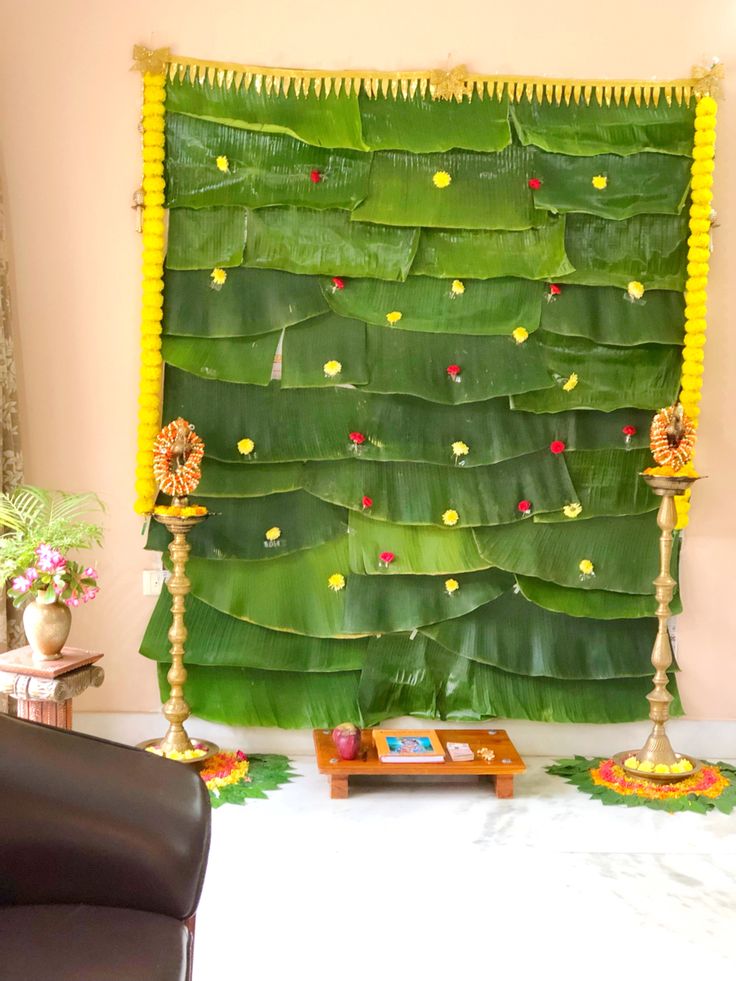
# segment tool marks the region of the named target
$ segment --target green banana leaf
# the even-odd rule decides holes
[[[385,637],[371,642],[360,679],[359,698],[365,723],[376,724],[387,718],[406,715],[454,720],[477,720],[498,717],[556,722],[603,723],[633,721],[646,718],[648,713],[646,695],[652,686],[648,678],[620,678],[601,681],[582,680],[570,681],[551,678],[526,678],[451,653],[419,634],[414,640],[405,639],[402,650],[392,637],[390,646],[382,647]],[[682,710],[673,676],[668,685],[675,698],[671,705],[671,715],[682,715]]]
[[[643,618],[655,616],[657,604],[655,596],[617,593],[602,590],[571,588],[531,577],[516,575],[516,581],[522,593],[528,600],[545,609],[570,616],[603,620],[617,620],[627,618]],[[673,615],[682,612],[682,603],[678,592],[670,603]]]
[[[410,276],[403,284],[371,279],[352,279],[345,282],[343,289],[336,289],[330,281],[323,281],[324,298],[336,313],[382,326],[387,323],[386,315],[391,312],[401,312],[401,319],[392,326],[397,330],[468,335],[509,335],[518,326],[524,326],[530,334],[539,326],[544,284],[522,279],[467,280],[463,282],[464,293],[454,294],[450,282],[423,276]]]
[[[188,536],[192,556],[220,559],[274,560],[295,551],[312,548],[344,535],[347,531],[347,515],[344,510],[322,501],[298,489],[291,492],[251,498],[198,498],[212,513],[213,517],[193,529]],[[171,537],[165,527],[153,520],[148,537],[147,548],[162,551],[166,550]],[[274,543],[266,540],[266,531],[276,527],[281,533]]]
[[[567,518],[561,509],[544,513],[535,510],[534,520],[538,522],[559,522],[582,521],[594,517],[638,514],[657,509],[660,501],[638,474],[651,463],[651,453],[646,447],[627,451],[623,448],[575,451],[564,455],[571,481],[575,489],[575,500],[582,505],[582,511],[575,519]]]
[[[430,401],[447,404],[484,401],[495,397],[537,390],[554,384],[545,365],[548,354],[537,345],[534,337],[519,345],[510,337],[489,337],[462,335],[421,334],[410,331],[395,330],[386,326],[368,326],[367,331],[368,369],[369,378],[364,390],[377,393],[413,395]],[[449,365],[461,369],[457,375],[448,374]]]
[[[641,300],[632,302],[626,291],[616,287],[597,287],[565,285],[551,301],[542,304],[541,327],[556,334],[579,336],[599,344],[636,345],[652,343],[663,344],[681,344],[683,340],[684,300],[682,292],[655,290],[647,291]]]
[[[388,522],[375,520],[356,512],[349,512],[349,563],[351,572],[361,575],[403,575],[408,574],[433,575],[474,572],[489,568],[491,563],[484,560],[479,551],[471,529],[440,528],[392,524]],[[381,560],[380,555],[391,554],[395,557],[389,562]]]
[[[686,276],[688,224],[688,216],[642,215],[620,221],[611,221],[591,215],[572,214],[567,217],[565,248],[574,272],[560,278],[565,282],[589,285],[627,287],[630,281],[640,281],[647,290],[653,289],[684,290]]]
[[[581,212],[606,218],[618,220],[641,214],[679,214],[682,210],[689,186],[691,161],[685,157],[664,154],[644,153],[623,156],[612,154],[584,157],[537,152],[534,161],[534,176],[541,180],[541,187],[533,192],[535,207],[546,209],[553,213]],[[596,189],[592,182],[595,176],[606,176],[608,183],[604,189]]]
[[[352,220],[390,225],[464,229],[523,230],[547,224],[546,212],[535,209],[534,196],[527,183],[534,170],[534,151],[515,144],[491,155],[462,150],[425,154],[386,151],[374,154],[367,194],[352,212]],[[452,181],[447,187],[439,188],[434,184],[434,174],[447,173]]]
[[[188,670],[191,664],[216,667],[227,666],[276,671],[314,672],[332,672],[361,670],[367,650],[368,639],[340,640],[306,637],[262,628],[223,613],[190,595],[186,600],[186,623],[188,634],[186,642],[185,664]],[[168,593],[161,593],[141,644],[140,654],[158,661],[168,662],[170,645],[167,634],[171,626],[171,599]],[[273,684],[279,684],[276,676]]]
[[[694,103],[668,105],[662,97],[658,106],[642,104],[638,107],[632,98],[627,104],[599,106],[594,96],[587,105],[583,96],[568,103],[552,104],[534,99],[521,99],[510,107],[511,123],[522,144],[532,144],[551,152],[574,155],[613,153],[623,156],[653,152],[689,156],[693,146]]]
[[[641,410],[621,410],[605,414],[586,409],[549,416],[511,411],[505,398],[447,407],[406,396],[379,396],[348,388],[293,390],[207,381],[167,365],[165,374],[163,419],[181,416],[193,422],[206,444],[208,456],[225,461],[240,461],[244,468],[263,463],[329,459],[408,460],[454,466],[452,443],[464,440],[470,453],[457,459],[467,467],[487,465],[547,448],[553,440],[563,440],[568,449],[588,449],[621,446],[621,427],[630,424],[638,428],[631,446],[647,446],[651,413]],[[236,445],[243,437],[253,439],[256,448],[248,457],[241,457]],[[357,448],[348,438],[351,431],[365,435],[365,442]]]
[[[657,619],[596,620],[571,617],[543,610],[512,589],[495,600],[460,618],[424,627],[421,631],[452,653],[519,675],[574,680],[602,680],[610,678],[652,676],[651,651],[657,629]]]
[[[337,210],[325,211],[286,207],[248,211],[246,245],[244,265],[255,268],[276,268],[296,273],[344,276],[369,276],[381,279],[404,280],[407,276],[416,252],[420,236],[419,229],[401,228],[351,222],[348,214]]]
[[[464,99],[460,102],[434,99],[417,91],[408,98],[379,95],[373,98],[361,93],[359,100],[364,142],[372,149],[380,150],[393,149],[406,150],[415,153],[430,153],[459,148],[489,152],[501,150],[510,143],[510,129],[508,121],[508,97]]]
[[[582,522],[572,521],[564,525],[521,521],[512,525],[480,528],[473,532],[482,555],[490,564],[509,571],[583,589],[610,590],[616,592],[649,594],[653,592],[652,582],[658,571],[659,531],[654,513],[626,517],[597,518]],[[585,576],[578,570],[581,560],[590,560],[594,567],[593,575]]]
[[[238,463],[227,463],[205,456],[201,466],[202,478],[197,490],[199,494],[214,498],[243,497],[258,497],[280,492],[299,490],[302,486],[302,473],[304,464],[300,462],[274,464],[268,463],[252,464],[246,468]]]
[[[245,84],[220,85],[213,80],[195,80],[192,69],[187,69],[185,76],[167,82],[167,112],[174,112],[221,122],[229,126],[264,132],[283,133],[315,146],[343,147],[361,150],[367,149],[363,140],[357,93],[333,90],[327,95],[323,88],[318,95],[314,90],[315,82],[311,81],[309,93],[297,94],[292,84],[287,93],[266,90],[266,86],[255,79],[246,90]]]
[[[429,524],[444,528],[442,514],[450,508],[458,513],[457,527],[506,523],[521,518],[517,505],[523,500],[531,501],[535,515],[548,510],[556,515],[565,504],[578,498],[579,491],[570,480],[566,464],[578,455],[555,456],[546,450],[490,466],[469,468],[436,466],[412,463],[383,463],[363,460],[306,463],[302,475],[302,485],[310,494],[355,511],[362,511],[364,495],[371,499],[369,515],[381,521],[415,525]]]
[[[234,667],[211,667],[192,665],[185,688],[185,694],[193,715],[199,718],[235,726],[266,726],[282,728],[331,728],[342,722],[349,721],[360,725],[362,720],[357,698],[360,675],[359,671],[312,673],[282,671],[276,672]],[[168,664],[158,664],[158,678],[162,701],[168,698],[170,689],[166,679]]]
[[[175,209],[169,212],[168,239],[166,259],[166,267],[170,270],[212,269],[216,267],[228,267],[239,266],[243,261],[246,233],[246,211],[241,208],[212,208],[208,209]]]
[[[674,401],[678,393],[681,365],[681,349],[675,346],[641,345],[634,347],[618,347],[598,345],[583,338],[553,334],[540,330],[533,336],[549,372],[556,383],[553,387],[511,395],[512,408],[533,412],[554,413],[573,408],[609,411],[629,406],[655,410]],[[577,377],[575,387],[567,392],[564,387],[574,373]]]
[[[279,205],[293,205],[318,209],[339,208],[352,210],[368,193],[371,154],[353,150],[319,148],[280,133],[258,133],[174,113],[166,112],[166,194],[168,207],[204,208],[216,206],[240,206],[255,208]],[[219,170],[216,161],[221,156],[227,157],[227,171]],[[312,176],[316,170],[321,179],[314,181]]]
[[[286,330],[283,342],[281,388],[333,387],[337,384],[363,384],[368,381],[369,373],[366,345],[366,325],[362,322],[341,317],[331,311],[298,325],[293,325]],[[325,363],[335,360],[341,365],[339,374],[331,376],[325,373]]]
[[[211,288],[211,269],[194,271],[168,271],[165,279],[164,302],[164,334],[206,337],[238,337],[258,335],[283,328],[329,311],[329,306],[322,295],[316,279],[278,271],[237,268],[228,270],[226,282],[218,289]]]
[[[162,357],[165,362],[206,379],[218,379],[224,382],[246,383],[267,386],[270,381],[275,357],[280,338],[279,333],[274,331],[263,335],[240,338],[212,338],[167,336],[163,338]]]
[[[411,267],[411,274],[445,278],[451,277],[485,279],[511,276],[535,280],[559,278],[575,269],[565,252],[565,218],[550,219],[545,226],[520,231],[450,230],[422,230],[415,259]]]

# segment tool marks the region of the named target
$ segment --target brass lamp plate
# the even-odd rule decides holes
[[[693,769],[684,773],[661,773],[645,772],[625,766],[624,760],[632,756],[636,756],[639,751],[635,750],[616,754],[613,758],[614,762],[622,768],[627,774],[659,783],[674,783],[695,775],[704,767],[702,761],[684,754],[675,754],[678,761],[686,759],[691,762]]]
[[[215,744],[207,740],[201,739],[192,739],[192,741],[204,746],[207,750],[205,754],[191,759],[171,760],[174,762],[192,765],[197,765],[201,764],[215,755],[220,751],[219,747]],[[150,746],[159,746],[164,737],[157,737],[137,744],[136,748],[146,751]],[[167,759],[167,757],[157,757],[163,759]]]

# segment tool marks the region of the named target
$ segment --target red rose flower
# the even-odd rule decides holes
[[[447,367],[447,373],[453,380],[461,373],[461,369],[459,365],[455,364],[452,364]]]
[[[379,557],[381,562],[388,565],[394,561],[395,557],[394,553],[387,551],[380,553]]]
[[[373,501],[369,496],[362,496],[362,506],[367,509],[372,507]]]
[[[536,190],[540,188],[542,184],[541,180],[537,178],[531,178],[528,182],[529,189]]]
[[[527,513],[531,511],[532,506],[530,500],[520,500],[517,506],[519,512],[523,513]]]
[[[365,437],[362,433],[358,432],[350,432],[349,437],[350,441],[355,445],[362,445],[365,441]]]
[[[549,284],[549,294],[552,296],[561,295],[561,287],[556,284]]]
[[[550,443],[549,449],[552,453],[556,455],[560,454],[565,451],[566,445],[563,441],[559,440],[555,440]]]
[[[335,290],[340,290],[344,289],[345,284],[343,279],[339,277],[332,277],[332,283]]]
[[[321,182],[322,178],[322,175],[320,171],[316,169],[312,169],[310,173],[310,179],[313,184],[317,184]]]
[[[637,428],[632,425],[626,425],[622,428],[622,432],[625,436],[630,437],[637,433]]]

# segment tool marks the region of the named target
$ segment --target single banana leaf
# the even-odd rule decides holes
[[[577,455],[556,456],[545,450],[489,466],[468,468],[446,467],[413,463],[383,463],[363,460],[306,463],[302,475],[303,487],[311,494],[354,511],[362,511],[364,495],[371,499],[370,516],[381,521],[414,525],[430,524],[443,528],[442,514],[450,508],[458,513],[457,527],[500,524],[523,519],[518,509],[519,501],[530,500],[535,514],[548,511],[556,515],[562,507],[580,496],[579,488],[571,483],[566,464]]]
[[[561,103],[553,105],[540,100],[523,98],[510,107],[511,122],[522,144],[532,144],[550,152],[573,155],[614,153],[621,156],[652,152],[690,156],[693,142],[694,116],[694,102],[668,105],[662,98],[658,106],[642,104],[638,107],[632,98],[628,104],[599,106],[594,96],[587,104],[584,98],[579,97],[568,104]]]
[[[315,274],[343,276],[366,276],[390,280],[405,280],[416,253],[420,235],[419,229],[401,228],[351,222],[348,214],[337,210],[325,211],[286,207],[248,211],[246,245],[244,265],[253,268],[275,268],[301,274]]]
[[[197,490],[199,494],[214,498],[245,497],[258,497],[276,493],[297,490],[302,487],[302,472],[305,465],[301,462],[272,464],[268,463],[252,464],[246,468],[238,463],[227,463],[205,456],[201,466],[202,478]]]
[[[531,391],[555,384],[546,368],[547,352],[536,344],[534,336],[519,345],[510,337],[489,337],[462,335],[421,334],[410,331],[395,330],[387,326],[368,326],[367,331],[368,365],[369,378],[364,390],[377,393],[413,395],[434,402],[449,404],[484,401],[495,397]],[[459,374],[448,374],[448,365],[460,368]]]
[[[458,148],[478,151],[493,152],[501,150],[510,143],[510,129],[508,121],[508,97],[463,99],[459,102],[434,99],[417,91],[408,98],[379,95],[373,98],[361,93],[359,103],[364,141],[373,150],[397,149],[418,153],[433,153]]]
[[[185,664],[188,669],[191,664],[215,667],[227,666],[276,671],[315,672],[332,672],[361,670],[367,650],[368,639],[340,640],[306,637],[263,628],[224,614],[191,595],[186,598],[186,623],[188,634],[186,642]],[[171,626],[171,597],[166,593],[161,593],[141,644],[140,654],[163,663],[170,659],[168,633]],[[279,685],[276,676],[273,684]]]
[[[547,611],[528,601],[521,593],[512,589],[493,601],[460,618],[424,627],[421,631],[452,653],[519,675],[574,680],[600,680],[623,677],[652,677],[651,652],[657,629],[655,618],[640,619],[600,620],[571,617]]]
[[[556,334],[579,336],[599,344],[636,345],[652,343],[663,344],[681,344],[683,339],[684,298],[681,292],[658,290],[647,291],[641,300],[632,302],[626,290],[616,287],[597,287],[565,285],[551,301],[542,304],[540,327]]]
[[[379,396],[348,388],[293,390],[207,381],[167,365],[165,376],[163,419],[182,416],[193,422],[207,446],[208,456],[225,461],[240,461],[244,469],[257,464],[310,460],[347,459],[399,460],[454,465],[452,442],[465,440],[470,452],[459,460],[469,467],[487,465],[547,448],[553,440],[563,440],[568,449],[588,449],[621,446],[621,427],[630,424],[638,428],[631,446],[647,446],[651,413],[643,410],[621,410],[605,414],[585,409],[549,416],[511,411],[505,398],[454,406],[444,406],[405,396]],[[248,458],[238,453],[237,442],[248,437],[256,444]],[[366,441],[358,447],[349,441],[350,432],[361,432]]]
[[[433,575],[474,572],[489,568],[492,563],[485,561],[478,549],[471,529],[440,528],[393,524],[372,519],[356,512],[349,512],[349,562],[351,571],[360,575],[403,575],[408,574]],[[381,561],[380,555],[389,553],[395,557],[392,562]]]
[[[620,221],[611,221],[591,215],[573,214],[567,216],[565,248],[574,272],[560,278],[565,282],[589,285],[627,287],[630,281],[640,281],[646,289],[684,290],[686,276],[688,224],[688,216],[642,215]]]
[[[168,237],[166,260],[167,269],[181,270],[202,269],[210,271],[214,268],[239,266],[243,261],[246,233],[246,211],[241,208],[212,208],[208,209],[175,209],[169,212]]]
[[[333,387],[337,384],[363,384],[368,381],[369,374],[366,345],[366,325],[362,322],[342,317],[330,312],[286,329],[283,343],[281,384],[282,388]],[[325,373],[325,363],[336,360],[341,366],[339,374],[331,376]]]
[[[203,378],[228,382],[246,383],[264,386],[268,385],[271,379],[273,364],[281,334],[275,331],[264,335],[239,338],[220,338],[167,336],[163,338],[162,357],[165,362]]]
[[[689,186],[691,161],[687,157],[664,154],[642,153],[625,156],[610,154],[585,157],[537,152],[534,161],[534,175],[543,183],[533,194],[535,206],[556,213],[579,212],[617,220],[641,214],[679,214],[682,210]],[[608,185],[599,191],[592,182],[595,176],[606,176]]]
[[[452,593],[447,592],[444,576],[406,575],[385,579],[379,576],[349,575],[347,582],[346,617],[343,626],[346,634],[378,633],[385,635],[393,631],[412,631],[425,624],[462,617],[477,607],[489,602],[511,587],[514,577],[495,568],[476,573],[457,575],[458,589]]]
[[[658,605],[655,597],[651,595],[616,593],[602,590],[571,588],[531,577],[516,575],[516,581],[523,595],[529,600],[544,609],[574,617],[591,618],[601,620],[617,620],[625,618],[645,618],[654,616]],[[677,592],[670,605],[674,615],[682,611],[681,596]]]
[[[642,345],[634,347],[618,347],[598,345],[583,338],[553,334],[539,330],[533,338],[556,385],[537,391],[511,395],[512,408],[533,412],[553,413],[571,409],[597,409],[603,411],[633,407],[655,410],[674,401],[679,390],[681,363],[681,350],[678,346]],[[577,377],[575,387],[567,392],[564,387],[574,373]]]
[[[185,689],[185,694],[193,715],[199,718],[235,726],[265,726],[283,728],[331,728],[341,722],[349,721],[360,725],[362,720],[356,697],[360,676],[359,671],[312,673],[281,671],[277,673],[247,668],[191,665]],[[170,689],[166,679],[168,664],[158,664],[158,677],[162,701],[168,698]]]
[[[463,150],[426,154],[387,151],[374,154],[367,194],[352,212],[352,220],[390,225],[460,229],[523,230],[547,224],[547,213],[535,208],[535,198],[527,183],[535,168],[535,151],[514,144],[492,155]],[[450,175],[451,183],[445,188],[436,188],[433,178],[439,171]]]
[[[615,592],[649,594],[653,592],[652,582],[658,571],[659,531],[654,513],[626,517],[597,518],[582,522],[571,521],[564,525],[523,521],[510,525],[474,529],[474,533],[480,552],[488,563],[508,571],[582,589],[610,590]],[[578,566],[583,559],[593,562],[593,575],[584,576]]]
[[[336,91],[315,93],[313,80],[308,94],[304,92],[298,94],[292,85],[287,92],[267,91],[265,84],[256,77],[247,89],[243,80],[240,84],[220,85],[213,80],[194,80],[193,69],[188,69],[183,79],[176,78],[167,82],[167,112],[175,112],[221,122],[229,126],[264,132],[283,133],[315,146],[354,148],[360,150],[366,149],[362,136],[357,94]]]
[[[219,206],[259,208],[277,205],[292,205],[318,209],[339,208],[352,210],[368,193],[371,154],[353,150],[316,147],[280,133],[258,133],[188,116],[166,112],[166,191],[168,208],[205,208]],[[216,161],[221,156],[227,157],[228,167],[223,171],[218,168]],[[321,180],[315,181],[311,177],[316,170]]]
[[[644,447],[628,451],[623,448],[624,437],[622,435],[622,448],[576,451],[564,455],[571,481],[575,489],[575,500],[582,505],[582,512],[574,519],[568,518],[561,509],[555,511],[535,512],[534,520],[538,522],[562,522],[581,521],[595,517],[639,514],[657,509],[660,500],[639,475],[643,469],[651,464],[651,455],[649,449]]]
[[[168,271],[165,279],[164,302],[164,334],[205,337],[239,337],[257,335],[283,328],[329,311],[329,306],[322,295],[318,279],[272,270],[228,269],[226,282],[218,289],[212,289],[211,269],[193,271]]]
[[[393,325],[394,330],[471,335],[509,335],[518,326],[523,326],[531,334],[539,325],[544,284],[522,279],[465,280],[463,294],[452,293],[451,282],[424,276],[411,276],[402,284],[373,279],[349,279],[342,289],[336,289],[330,280],[323,281],[324,298],[336,313],[382,326],[387,324],[386,315],[391,312],[401,312],[401,319]]]
[[[411,267],[412,274],[444,278],[469,278],[486,279],[511,276],[534,280],[559,278],[577,268],[566,255],[565,234],[565,218],[550,219],[545,226],[520,231],[448,230],[422,229],[415,260]]]
[[[209,520],[192,529],[188,537],[192,556],[217,559],[233,559],[270,560],[280,558],[294,551],[309,549],[344,535],[347,531],[347,514],[345,510],[322,501],[302,490],[260,497],[207,499],[197,497],[214,514]],[[168,548],[170,534],[160,523],[152,521],[146,548],[163,551]],[[282,533],[274,542],[268,542],[265,532],[276,527]]]

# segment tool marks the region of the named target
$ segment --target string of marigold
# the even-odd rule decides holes
[[[685,293],[685,332],[681,381],[681,402],[686,413],[697,428],[700,412],[700,402],[704,361],[704,348],[706,337],[707,288],[710,260],[710,242],[712,191],[715,148],[715,136],[717,103],[710,95],[700,98],[696,106],[691,187],[691,202],[689,224],[687,279]],[[678,529],[687,526],[690,506],[690,491],[675,498],[678,514]]]
[[[146,72],[143,77],[142,133],[143,153],[142,272],[141,359],[139,388],[138,439],[136,462],[136,496],[135,509],[139,514],[153,511],[157,489],[153,474],[153,442],[160,424],[162,371],[161,336],[163,309],[163,271],[165,240],[164,210],[165,108],[166,93],[164,73],[156,74]]]

